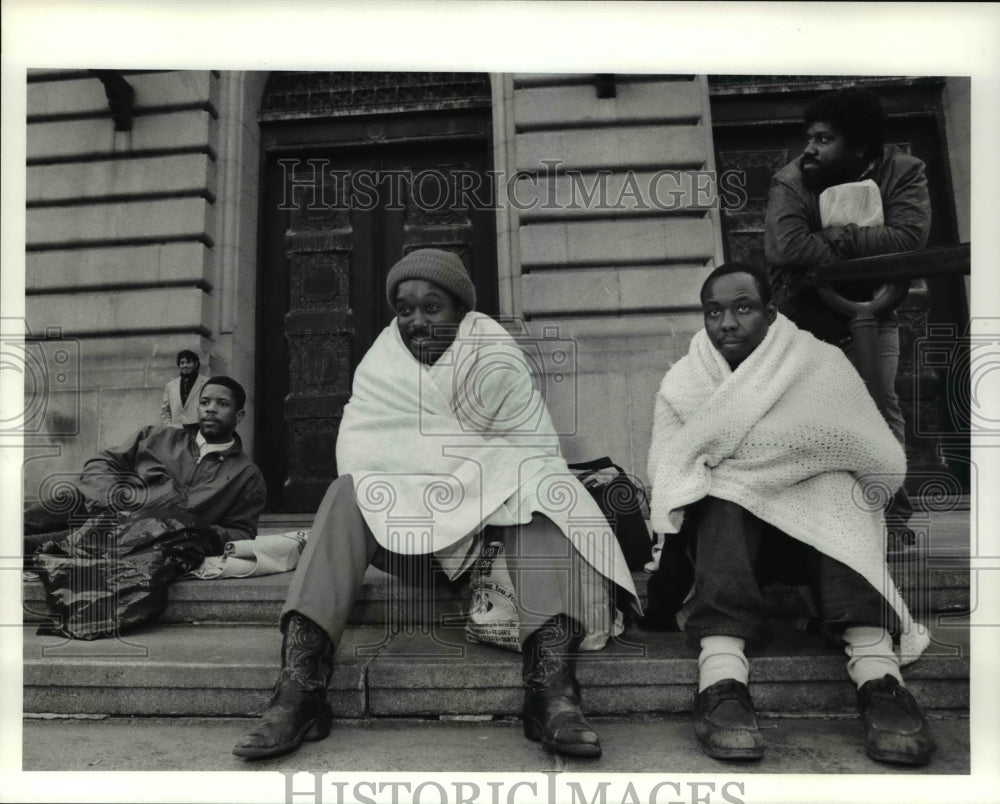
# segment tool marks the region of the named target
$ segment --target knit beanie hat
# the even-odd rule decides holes
[[[476,295],[475,288],[459,256],[452,252],[439,249],[421,249],[410,252],[392,267],[388,274],[386,284],[386,294],[390,307],[394,307],[397,287],[403,281],[413,279],[422,279],[433,283],[451,292],[470,311],[475,309]]]

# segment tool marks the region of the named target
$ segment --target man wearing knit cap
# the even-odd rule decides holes
[[[424,249],[411,252],[396,264],[388,274],[386,287],[388,303],[397,313],[399,331],[407,348],[420,362],[432,364],[446,351],[454,339],[458,324],[468,312],[474,310],[476,301],[475,288],[459,257],[454,253],[436,249]],[[418,300],[424,297],[435,304],[425,317],[417,315]]]
[[[396,304],[396,291],[400,283],[408,279],[424,279],[440,286],[449,291],[460,300],[467,311],[475,310],[476,290],[460,258],[455,253],[437,249],[422,249],[411,252],[394,265],[387,278],[386,292],[389,305],[394,309]]]
[[[508,333],[492,318],[474,311],[477,293],[458,255],[444,250],[422,249],[406,254],[387,274],[387,300],[396,314],[358,366],[337,438],[337,477],[322,501],[282,613],[282,670],[270,703],[257,728],[238,742],[233,753],[249,760],[276,756],[296,750],[304,739],[321,740],[330,734],[333,715],[326,696],[335,652],[366,570],[379,552],[392,567],[404,556],[429,556],[452,579],[469,569],[487,543],[502,541],[516,591],[525,693],[522,713],[525,735],[555,754],[594,758],[602,753],[597,735],[584,719],[574,665],[577,650],[601,648],[621,627],[612,610],[608,580],[618,585],[634,608],[638,605],[631,577],[610,527],[570,528],[570,515],[591,523],[602,520],[600,509],[568,469],[560,451],[558,437],[522,351]],[[578,504],[567,511],[564,492],[574,482]]]

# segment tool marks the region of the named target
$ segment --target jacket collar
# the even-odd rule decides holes
[[[859,181],[870,178],[877,180],[882,171],[882,166],[896,154],[902,152],[897,146],[888,144],[883,146],[882,151],[874,158],[870,161],[857,180]]]
[[[199,424],[186,424],[183,428],[188,437],[189,448],[193,450],[196,455],[201,453],[196,441],[199,430]],[[231,456],[242,452],[242,443],[239,434],[234,431],[232,435],[233,443],[228,449],[217,453],[221,456]]]

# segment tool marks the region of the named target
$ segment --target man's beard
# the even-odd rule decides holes
[[[807,164],[818,165],[818,169],[810,171],[802,170],[803,161],[800,157],[798,164],[803,183],[809,190],[819,193],[829,187],[847,182],[853,181],[862,171],[848,165],[819,165],[813,162]]]

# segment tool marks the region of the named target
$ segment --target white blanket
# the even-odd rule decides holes
[[[882,418],[857,372],[838,348],[820,342],[779,314],[761,345],[733,372],[702,330],[693,337],[689,351],[665,376],[656,399],[649,469],[653,484],[651,523],[657,532],[677,533],[683,520],[683,507],[708,495],[730,500],[789,535],[851,567],[878,589],[901,618],[901,661],[913,661],[930,642],[925,628],[913,621],[890,576],[885,560],[886,540],[883,505],[905,479],[905,455]]]
[[[418,362],[405,347],[394,320],[381,333],[355,372],[351,399],[344,411],[337,443],[337,472],[353,475],[358,503],[369,527],[382,546],[399,553],[433,553],[452,578],[468,567],[476,557],[474,538],[486,525],[505,526],[528,523],[535,512],[549,516],[596,572],[630,592],[638,603],[632,579],[610,528],[596,503],[569,470],[560,452],[559,439],[523,352],[503,327],[487,316],[473,311],[464,317],[452,346],[432,367]],[[607,616],[594,611],[584,624],[589,632],[609,631],[597,621]]]

